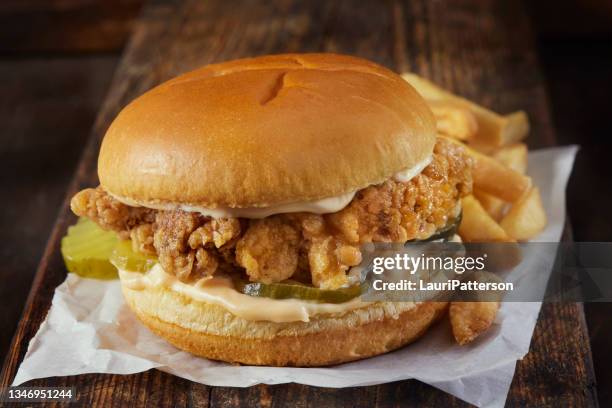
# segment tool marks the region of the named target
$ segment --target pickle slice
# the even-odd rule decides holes
[[[66,267],[68,271],[84,277],[107,280],[117,278],[117,270],[109,261],[109,257],[113,250],[118,240],[115,233],[103,230],[93,222],[85,218],[80,218],[76,224],[68,228],[67,235],[62,238],[61,243],[61,251]]]
[[[240,281],[236,283],[237,290],[247,295],[259,297],[266,297],[276,299],[296,299],[312,301],[320,303],[344,303],[358,296],[362,293],[362,289],[360,285],[332,290],[327,290],[294,283],[273,283],[269,284],[263,283],[251,283]]]
[[[115,247],[110,256],[110,262],[119,269],[135,272],[146,272],[149,270],[158,262],[157,257],[137,252],[132,249],[132,244],[130,240],[118,240]]]

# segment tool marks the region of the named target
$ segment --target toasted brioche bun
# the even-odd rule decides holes
[[[289,54],[238,60],[207,66],[165,82],[139,97],[122,110],[106,133],[99,156],[98,173],[102,187],[113,195],[141,204],[191,204],[210,208],[223,207],[259,207],[332,197],[361,189],[389,178],[398,171],[411,168],[429,157],[435,144],[435,119],[424,101],[408,83],[392,71],[364,59],[332,54]]]
[[[128,304],[142,322],[152,331],[178,348],[199,356],[215,360],[254,365],[289,366],[318,366],[336,364],[366,358],[391,351],[417,339],[443,314],[447,306],[446,302],[412,303],[377,302],[362,308],[352,310],[341,315],[317,315],[308,322],[277,323],[266,321],[249,321],[233,315],[221,306],[193,300],[164,286],[134,290],[122,284],[124,296]]]

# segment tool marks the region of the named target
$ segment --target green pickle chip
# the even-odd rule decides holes
[[[136,272],[148,272],[158,261],[156,257],[134,251],[130,240],[119,240],[114,232],[105,231],[93,222],[84,218],[80,218],[77,224],[68,228],[68,232],[61,242],[61,251],[68,271],[84,277],[108,280],[117,278],[117,269],[121,269]],[[237,290],[247,295],[277,299],[298,299],[312,301],[320,303],[343,303],[361,295],[363,289],[360,285],[332,290],[326,290],[313,287],[294,281],[288,281],[280,283],[254,283],[237,280],[235,284]]]
[[[117,268],[138,272],[145,272],[152,268],[157,262],[158,258],[133,251],[130,240],[119,240],[114,232],[101,229],[97,224],[85,218],[80,218],[76,224],[68,228],[67,235],[62,238],[61,245],[61,251],[68,271],[87,278],[107,280],[118,278]]]
[[[351,287],[332,290],[321,289],[297,283],[250,283],[242,281],[237,281],[236,286],[237,290],[247,295],[259,297],[266,297],[276,299],[297,299],[313,301],[320,303],[344,303],[362,294],[362,286],[356,285]]]
[[[117,269],[109,262],[109,258],[118,240],[114,232],[105,231],[88,219],[80,218],[76,224],[68,228],[67,235],[62,238],[61,243],[61,251],[66,267],[68,271],[87,278],[91,278],[108,280],[117,278]]]
[[[149,270],[158,262],[157,257],[134,251],[133,252],[131,240],[118,240],[116,245],[110,256],[110,262],[119,269],[135,272],[146,272]]]

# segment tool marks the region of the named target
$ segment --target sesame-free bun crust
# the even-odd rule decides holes
[[[112,194],[142,204],[189,204],[207,207],[258,207],[331,197],[357,190],[383,181],[396,172],[412,167],[431,155],[435,141],[435,128],[433,116],[423,100],[409,84],[392,71],[364,59],[332,54],[288,54],[245,59],[206,66],[163,83],[136,99],[123,109],[108,129],[101,147],[98,169],[101,186]]]
[[[391,351],[417,339],[443,314],[447,306],[446,302],[432,302],[417,304],[386,302],[380,302],[336,316],[328,315],[317,315],[308,322],[277,323],[265,321],[250,321],[234,316],[221,306],[193,300],[164,286],[135,290],[123,285],[123,293],[128,304],[142,322],[155,333],[177,347],[195,355],[215,360],[253,365],[290,366],[318,366],[336,364],[365,358]]]

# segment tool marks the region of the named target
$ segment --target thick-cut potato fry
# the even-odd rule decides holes
[[[449,316],[453,334],[458,344],[464,345],[472,341],[490,327],[495,318],[500,305],[499,302],[451,302],[449,310]]]
[[[526,137],[529,131],[529,126],[528,119],[524,111],[520,111],[505,115],[500,115],[492,111],[474,103],[466,99],[455,95],[441,88],[429,81],[413,73],[405,73],[401,76],[413,86],[424,99],[429,102],[443,102],[461,108],[470,110],[474,115],[478,124],[478,129],[471,141],[478,150],[489,151],[494,148],[518,142]]]
[[[490,157],[475,151],[469,151],[470,155],[475,159],[473,174],[474,187],[501,199],[508,202],[515,202],[522,198],[532,185],[530,178],[507,167]]]
[[[506,166],[522,174],[525,174],[527,170],[527,157],[528,151],[527,146],[523,143],[517,143],[503,147],[496,151],[493,155],[494,158]]]
[[[519,142],[525,138],[529,132],[529,124],[527,116],[524,111],[519,111],[505,115],[499,115],[483,108],[477,107],[481,110],[480,114],[476,111],[474,111],[478,121],[479,127],[479,131],[473,140],[472,144],[474,148],[487,152],[493,148]]]
[[[507,167],[491,157],[476,151],[468,146],[462,144],[470,156],[474,159],[473,180],[475,189],[480,190],[508,202],[515,202],[522,198],[531,188],[532,183],[530,178]],[[446,139],[455,143],[461,143],[454,139],[446,137]]]
[[[518,202],[512,205],[508,213],[505,215],[500,224],[502,228],[506,231],[508,235],[519,241],[525,241],[536,236],[544,229],[547,223],[547,218],[542,202],[538,187],[531,189],[529,193]]]
[[[486,211],[494,220],[499,221],[501,220],[507,209],[508,203],[498,198],[484,192],[478,190],[474,190],[473,194],[475,197]]]
[[[463,241],[470,242],[515,242],[498,223],[490,216],[473,196],[467,196],[462,199],[462,219],[458,232]]]
[[[478,129],[478,125],[474,116],[469,109],[461,108],[442,102],[431,102],[429,105],[436,119],[436,124],[438,133],[457,139],[464,141],[468,140],[474,137]]]

